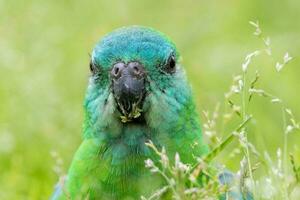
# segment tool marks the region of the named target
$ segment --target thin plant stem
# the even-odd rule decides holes
[[[245,153],[247,160],[248,167],[250,179],[251,179],[251,183],[253,187],[253,193],[254,197],[256,196],[254,180],[252,170],[250,155],[249,151],[248,142],[248,134],[246,130],[245,133],[246,144],[245,151],[246,151]],[[247,116],[246,107],[246,102],[247,98],[246,97],[247,93],[246,88],[247,85],[246,80],[247,82],[246,76],[247,70],[244,70],[243,73],[243,79],[242,96],[242,116],[243,120],[245,120]]]
[[[283,136],[284,134],[283,143],[284,141],[283,148],[283,166],[284,182],[284,194],[287,200],[288,198],[289,200],[288,190],[288,186],[286,178],[287,176],[287,138],[288,134],[285,130],[287,125],[286,119],[285,108],[284,110],[284,105],[282,105],[282,110],[283,126]]]
[[[248,116],[237,128],[235,128],[233,132],[220,144],[216,147],[207,155],[203,158],[203,160],[205,163],[209,163],[212,159],[216,157],[218,153],[222,151],[234,138],[235,136],[234,132],[238,132],[242,130],[250,121],[252,118],[252,116]],[[199,162],[193,166],[192,167],[190,171],[192,171],[202,163]]]
[[[165,173],[158,169],[158,173],[161,174],[162,177],[166,180],[172,191],[175,196],[175,200],[176,199],[180,200],[181,199],[179,194],[177,192],[175,188],[174,189],[174,185],[167,175]]]

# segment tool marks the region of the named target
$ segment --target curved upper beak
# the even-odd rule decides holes
[[[122,62],[119,62],[114,65],[111,71],[112,81],[112,87],[115,99],[118,105],[119,110],[125,117],[130,118],[136,118],[134,112],[136,112],[142,104],[145,94],[145,72],[144,68],[140,63],[136,62],[130,62],[126,64]]]

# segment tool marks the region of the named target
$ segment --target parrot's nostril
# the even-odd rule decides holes
[[[111,72],[111,73],[114,78],[118,78],[121,77],[121,74],[124,68],[125,68],[125,64],[123,63],[119,63],[115,64]]]
[[[119,71],[119,67],[115,67],[117,68],[114,68],[114,74],[117,75]]]
[[[133,76],[140,78],[142,77],[144,73],[144,69],[142,65],[140,63],[136,62],[132,62],[128,64],[129,71],[130,71]]]
[[[138,67],[136,66],[134,66],[133,69],[134,73],[139,74],[140,71]]]
[[[141,79],[144,78],[145,72],[143,65],[142,65],[138,62],[129,62],[128,64],[122,63],[124,62],[119,62],[114,65],[111,71],[111,76],[116,80],[123,76],[130,76],[133,78]]]

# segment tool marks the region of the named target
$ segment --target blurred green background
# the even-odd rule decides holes
[[[82,103],[89,74],[88,66],[90,53],[95,43],[105,34],[118,27],[135,24],[149,26],[164,32],[172,38],[181,53],[188,77],[192,85],[199,111],[206,110],[213,110],[217,102],[224,103],[224,94],[229,88],[233,75],[241,72],[241,65],[246,54],[256,49],[263,47],[262,42],[253,36],[254,28],[249,25],[248,20],[259,20],[264,33],[271,38],[273,50],[273,60],[263,55],[251,67],[259,67],[261,71],[261,80],[259,86],[283,99],[296,116],[300,116],[299,54],[300,50],[300,1],[296,0],[250,0],[200,1],[191,0],[155,1],[151,0],[89,1],[54,1],[22,0],[10,1],[0,0],[0,186],[0,199],[48,199],[57,180],[57,176],[52,169],[56,162],[49,153],[54,151],[58,153],[64,162],[62,169],[67,170],[73,154],[81,141]],[[271,155],[275,155],[276,149],[282,146],[282,127],[280,109],[263,98],[255,98],[249,109],[255,116],[253,132],[250,136],[250,140],[261,151],[269,151]],[[275,62],[281,60],[287,50],[294,59],[280,74],[275,71]],[[299,133],[294,133],[289,136],[289,151],[298,153],[299,160],[299,147],[295,146],[300,143]],[[239,165],[238,161],[226,160],[226,156],[232,149],[232,144],[219,160],[224,162],[234,171]]]

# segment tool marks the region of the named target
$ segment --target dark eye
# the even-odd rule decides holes
[[[97,67],[91,60],[89,66],[91,72],[93,75],[99,73],[99,67]]]
[[[164,71],[170,74],[172,74],[176,72],[176,60],[174,55],[171,55],[168,59],[164,67]]]

